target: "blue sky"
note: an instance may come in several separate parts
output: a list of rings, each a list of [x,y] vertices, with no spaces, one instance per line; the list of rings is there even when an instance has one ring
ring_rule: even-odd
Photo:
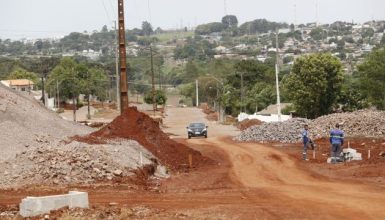
[[[117,0],[0,0],[0,39],[11,38],[15,39],[25,37],[29,38],[61,36],[73,31],[85,31],[100,30],[103,25],[112,26],[112,20],[116,20],[116,10]],[[226,6],[227,13],[236,15],[241,23],[259,18],[264,18],[274,21],[305,23],[318,21],[322,23],[329,23],[339,20],[346,21],[365,22],[373,19],[380,20],[385,20],[385,0],[379,0],[226,0]],[[225,14],[225,0],[125,0],[126,20],[126,28],[140,27],[142,21],[149,20],[155,28],[159,26],[164,29],[171,29],[182,26],[194,26],[198,24],[216,21],[220,21],[221,17]],[[318,4],[318,13],[316,9]]]

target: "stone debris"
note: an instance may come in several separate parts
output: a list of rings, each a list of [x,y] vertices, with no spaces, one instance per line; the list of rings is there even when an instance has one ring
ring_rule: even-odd
[[[243,131],[240,135],[235,138],[235,140],[242,141],[260,141],[258,142],[271,141],[285,143],[295,143],[301,141],[301,131],[306,123],[307,124],[311,121],[306,119],[300,118],[294,118],[284,122],[277,122],[265,123],[257,126],[253,126]]]
[[[330,129],[334,128],[338,122],[345,133],[345,137],[385,137],[385,111],[367,110],[362,110],[351,113],[339,113],[323,116],[313,120],[309,120],[301,118],[294,118],[284,122],[280,122],[265,123],[261,125],[251,127],[245,130],[238,136],[234,139],[240,141],[250,141],[263,142],[265,141],[287,143],[296,143],[301,141],[301,132],[305,123],[309,125],[310,133],[312,139],[317,139],[323,137],[329,137]]]
[[[340,124],[345,133],[345,136],[350,137],[358,136],[371,137],[377,137],[385,135],[385,111],[367,110],[359,110],[359,111],[348,113],[340,113],[332,114],[320,117],[312,121],[309,125],[312,134],[317,135],[323,137],[328,137],[330,130],[335,127],[336,123]]]
[[[22,152],[27,148],[31,148],[35,146],[43,145],[56,140],[61,140],[76,135],[83,135],[94,131],[91,128],[61,119],[57,114],[47,109],[32,97],[27,94],[17,92],[0,84],[0,150],[0,162],[10,159],[15,157],[16,154]]]
[[[145,165],[153,164],[152,159],[154,156],[135,141],[127,140],[120,140],[117,142],[111,142],[101,145],[89,145],[84,143],[74,142],[68,144],[56,143],[56,146],[52,147],[53,143],[49,143],[45,146],[33,149],[29,149],[23,153],[17,154],[14,159],[0,163],[0,187],[6,188],[11,186],[29,184],[53,184],[57,185],[68,184],[88,184],[96,181],[111,180],[115,178],[133,175],[135,170]],[[142,158],[140,162],[140,152],[142,152]]]

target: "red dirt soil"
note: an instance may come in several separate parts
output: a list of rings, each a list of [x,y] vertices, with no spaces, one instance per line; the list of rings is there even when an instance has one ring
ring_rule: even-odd
[[[176,171],[186,171],[189,167],[189,155],[192,155],[192,167],[199,167],[211,164],[213,164],[212,160],[204,156],[198,151],[192,149],[183,144],[178,143],[171,139],[159,128],[159,124],[147,115],[138,111],[136,107],[130,107],[119,116],[112,121],[112,122],[101,129],[86,136],[81,137],[75,135],[74,140],[91,144],[101,144],[107,142],[105,140],[121,138],[129,139],[137,141],[159,159],[161,163],[165,165],[170,169]]]
[[[326,164],[326,160],[330,155],[331,147],[328,139],[326,138],[319,139],[314,142],[317,144],[315,158],[313,158],[313,151],[309,149],[308,154],[309,161],[305,163],[307,168],[311,171],[326,176],[339,179],[348,179],[375,182],[385,187],[385,156],[381,156],[385,153],[385,139],[377,138],[363,138],[356,137],[352,138],[346,138],[344,148],[348,147],[348,143],[352,149],[356,149],[358,153],[362,153],[362,161],[354,161],[337,164]],[[288,154],[304,166],[302,159],[302,144],[288,144],[284,145],[280,144],[272,144],[270,145],[275,146],[280,150]],[[368,150],[371,150],[371,157],[368,159]]]
[[[257,125],[261,125],[263,122],[257,119],[246,119],[242,121],[237,123],[236,127],[242,131],[245,130],[250,127],[253,126]]]

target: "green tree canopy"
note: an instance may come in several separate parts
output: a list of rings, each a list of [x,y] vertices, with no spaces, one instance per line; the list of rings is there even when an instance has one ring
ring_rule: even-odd
[[[106,89],[108,86],[108,81],[107,77],[102,69],[95,67],[90,68],[85,64],[79,64],[73,59],[69,57],[64,57],[56,67],[52,71],[47,81],[47,87],[49,91],[53,94],[57,91],[57,87],[59,87],[60,99],[66,99],[77,98],[81,94],[98,96],[103,101],[106,97]]]
[[[371,104],[377,107],[378,109],[385,110],[385,94],[384,90],[385,86],[385,48],[377,50],[371,52],[362,64],[358,66],[360,80],[363,91],[368,98]]]
[[[300,116],[311,118],[315,118],[332,112],[333,108],[337,101],[337,97],[340,95],[343,81],[342,65],[338,58],[334,57],[330,54],[326,53],[319,53],[299,57],[295,62],[292,69],[292,72],[284,78],[283,87],[286,94],[293,103]]]
[[[157,105],[165,105],[167,101],[167,97],[164,91],[162,90],[155,90],[155,101]],[[153,97],[152,91],[148,91],[144,98],[144,101],[148,104],[153,104],[153,102],[152,95]]]
[[[315,40],[322,40],[326,34],[322,28],[318,27],[313,29],[312,29],[310,33],[308,34]]]
[[[227,27],[222,23],[220,22],[213,22],[211,23],[199,25],[196,28],[195,33],[199,35],[207,35],[212,33],[221,32]]]
[[[145,21],[142,24],[142,35],[147,36],[152,35],[154,31],[153,32],[153,28],[152,26],[149,22]]]
[[[225,26],[225,28],[234,28],[238,26],[238,20],[236,16],[234,15],[227,15],[222,18],[222,24],[226,25]]]
[[[9,74],[7,78],[10,79],[28,79],[32,81],[35,85],[38,84],[39,80],[39,78],[36,73],[26,71],[25,69],[20,68],[16,68],[14,71]]]

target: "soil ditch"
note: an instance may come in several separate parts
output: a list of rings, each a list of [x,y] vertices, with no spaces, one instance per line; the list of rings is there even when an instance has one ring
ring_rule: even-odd
[[[190,168],[203,167],[201,166],[210,165],[214,163],[211,159],[204,157],[201,153],[190,148],[183,144],[175,142],[171,139],[160,129],[159,124],[146,114],[138,111],[136,107],[131,107],[126,110],[109,124],[97,131],[85,136],[74,136],[74,140],[91,144],[102,144],[111,139],[117,139],[122,138],[134,140],[138,142],[159,159],[162,164],[167,166],[170,170],[177,171],[185,171]],[[191,167],[189,159],[191,154]]]

